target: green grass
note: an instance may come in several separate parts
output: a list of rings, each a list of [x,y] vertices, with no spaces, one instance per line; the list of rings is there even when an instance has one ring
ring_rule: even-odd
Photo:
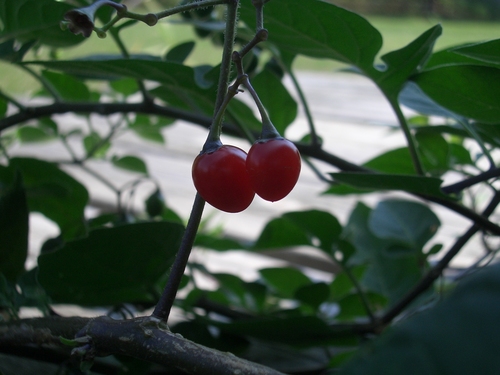
[[[422,33],[437,23],[441,23],[443,27],[443,35],[438,39],[436,47],[438,49],[469,42],[500,38],[500,28],[497,23],[429,20],[417,18],[366,17],[381,33],[385,42],[379,55],[403,47],[416,38]],[[190,27],[186,25],[173,24],[169,22],[161,22],[155,27],[149,27],[141,24],[124,30],[123,38],[131,53],[148,53],[156,55],[162,55],[170,48],[179,43],[195,39],[195,35]],[[13,94],[24,93],[38,86],[32,77],[16,67],[0,62],[0,89]],[[75,47],[67,50],[61,51],[60,58],[73,58],[98,53],[119,53],[111,37],[99,39],[93,34],[90,39]],[[208,40],[198,41],[194,52],[186,62],[191,65],[208,64],[216,65],[220,57],[221,49],[214,47]],[[315,60],[302,57],[298,57],[294,67],[299,70],[330,71],[343,66],[333,61],[325,60]],[[34,57],[28,55],[28,60]]]

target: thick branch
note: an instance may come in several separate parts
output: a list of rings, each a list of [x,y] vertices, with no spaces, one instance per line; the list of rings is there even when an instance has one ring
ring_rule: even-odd
[[[176,368],[193,375],[202,374],[232,375],[236,374],[255,375],[284,375],[279,372],[267,367],[241,359],[230,353],[225,353],[199,345],[171,332],[157,318],[145,317],[127,320],[113,320],[107,317],[101,317],[93,319],[53,317],[22,320],[11,325],[7,323],[0,326],[0,347],[13,346],[20,346],[28,344],[55,344],[60,336],[70,339],[76,336],[86,341],[83,346],[88,346],[90,351],[99,357],[112,354],[120,354],[163,365]]]

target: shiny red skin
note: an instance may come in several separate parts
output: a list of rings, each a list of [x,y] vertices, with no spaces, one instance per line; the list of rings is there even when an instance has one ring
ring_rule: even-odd
[[[247,169],[254,191],[263,199],[274,202],[283,198],[289,194],[296,184],[301,170],[301,158],[298,150],[293,143],[283,138],[275,138],[254,143],[249,152],[246,161]]]
[[[192,168],[192,176],[195,187],[199,193],[209,204],[222,211],[233,213],[240,212],[246,209],[251,203],[255,194],[252,188],[246,169],[246,159],[247,155],[244,151],[237,147],[228,145],[223,145],[215,151],[198,155],[194,161]]]

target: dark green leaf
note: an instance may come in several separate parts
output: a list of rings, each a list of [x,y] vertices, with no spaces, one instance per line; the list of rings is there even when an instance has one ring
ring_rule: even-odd
[[[287,126],[291,124],[295,119],[297,115],[297,104],[293,98],[285,87],[280,79],[268,69],[265,69],[252,79],[252,85],[258,94],[268,113],[273,124],[280,134],[284,134]]]
[[[229,121],[248,131],[258,133],[261,131],[262,125],[261,121],[256,118],[254,113],[250,107],[245,103],[237,99],[232,99],[228,105],[225,118]]]
[[[284,343],[288,345],[304,346],[316,346],[324,342],[348,345],[352,345],[357,343],[356,337],[347,331],[336,331],[328,326],[324,321],[317,317],[313,316],[286,316],[267,317],[239,320],[231,323],[211,322],[224,332],[252,337],[271,341]]]
[[[244,247],[241,243],[235,240],[204,233],[198,233],[195,240],[195,246],[200,247],[221,251],[240,249]]]
[[[342,172],[340,173],[329,173],[335,180],[369,192],[379,190],[399,190],[419,194],[443,198],[448,198],[441,190],[442,179],[412,175],[362,173],[358,172]],[[325,192],[329,194],[336,194],[335,185]]]
[[[408,246],[415,251],[420,252],[427,241],[434,236],[440,225],[440,221],[433,211],[425,205],[416,202],[393,199],[395,200],[389,200],[381,201],[371,213],[369,219],[369,228],[376,236],[382,239],[392,239],[402,243]]]
[[[130,171],[144,174],[148,174],[147,166],[143,160],[135,156],[128,156],[118,157],[114,156],[112,159],[112,163],[117,167]]]
[[[0,117],[4,117],[6,115],[8,107],[8,103],[7,102],[4,98],[0,98]]]
[[[331,254],[333,245],[338,239],[341,233],[342,228],[338,220],[331,214],[325,211],[313,210],[308,211],[294,212],[285,213],[283,217],[295,223],[310,239],[311,244],[325,251],[326,253]]]
[[[144,139],[150,141],[158,143],[164,144],[165,140],[161,132],[163,127],[168,125],[172,123],[169,119],[166,119],[161,122],[157,121],[153,123],[153,118],[150,116],[140,115],[136,115],[136,119],[133,123],[129,124],[129,128],[133,130],[135,134]]]
[[[29,214],[26,195],[23,185],[22,178],[20,173],[16,173],[12,185],[2,188],[6,181],[0,177],[0,271],[9,282],[16,282],[19,275],[23,272],[28,250],[28,240]]]
[[[62,31],[60,27],[60,23],[65,13],[73,7],[65,3],[51,0],[0,0],[0,23],[3,27],[0,33],[0,42],[14,38],[24,42],[34,40],[38,40],[42,43],[52,46],[59,47],[67,46],[82,42],[83,38],[75,35],[67,31]]]
[[[299,270],[294,268],[267,268],[259,270],[260,275],[269,286],[282,298],[293,298],[295,293],[298,288],[311,284],[311,280]]]
[[[394,97],[398,95],[407,79],[421,67],[425,64],[431,53],[435,42],[442,32],[442,26],[436,25],[424,33],[404,48],[385,54],[381,58],[386,64],[385,70],[372,75],[376,83],[386,94]]]
[[[146,212],[147,212],[149,216],[153,218],[154,217],[161,215],[163,211],[166,207],[165,206],[165,202],[164,197],[160,189],[157,188],[145,201]]]
[[[5,60],[9,62],[15,63],[21,61],[26,53],[36,44],[36,40],[32,40],[22,44],[20,48],[14,39],[10,39],[0,44],[0,59]]]
[[[156,282],[170,268],[180,243],[183,230],[182,225],[165,222],[151,222],[125,225],[111,228],[104,228],[92,230],[87,238],[68,242],[59,250],[41,255],[38,260],[39,268],[39,280],[54,302],[87,305],[110,305],[131,302],[156,302]]]
[[[391,150],[384,153],[375,157],[367,162],[363,164],[364,167],[388,174],[399,174],[408,175],[415,174],[415,168],[412,162],[411,157],[409,151],[407,147],[404,147],[392,150]]]
[[[255,249],[259,249],[282,248],[291,246],[308,245],[310,244],[310,238],[294,223],[286,218],[276,218],[267,223],[254,246]]]
[[[449,144],[450,156],[450,163],[452,166],[459,165],[474,165],[473,161],[471,157],[470,151],[460,144],[451,143]]]
[[[300,54],[317,58],[327,58],[337,60],[354,65],[366,71],[372,70],[374,58],[382,46],[382,38],[380,34],[367,20],[356,14],[344,9],[323,1],[283,0],[273,0],[266,5],[265,12],[266,26],[270,36],[269,41],[277,46],[283,52],[295,55]],[[250,2],[241,2],[241,18],[249,25],[253,25],[255,21],[255,10]]]
[[[138,59],[140,58],[120,59],[115,56],[97,56],[91,59],[86,59],[63,61],[40,61],[26,62],[26,64],[34,64],[41,65],[48,69],[57,70],[70,75],[101,78],[106,77],[111,80],[117,79],[125,77],[150,80],[158,82],[179,95],[175,90],[190,91],[199,88],[195,80],[195,70],[193,68],[175,63],[148,58]]]
[[[409,291],[418,281],[422,274],[422,268],[417,254],[407,252],[397,257],[391,255],[388,249],[395,244],[393,239],[386,240],[374,235],[369,226],[369,221],[372,213],[372,209],[361,203],[359,203],[353,211],[345,228],[345,236],[353,243],[356,248],[356,252],[351,258],[349,262],[352,265],[366,265],[366,270],[363,275],[361,282],[364,288],[382,295],[388,299],[389,304],[393,304]]]
[[[330,293],[331,297],[335,302],[341,299],[352,292],[354,288],[354,284],[353,281],[346,271],[344,271],[335,275],[334,279],[330,285]],[[350,269],[350,273],[357,281],[361,280],[363,276],[367,266],[362,266],[355,266]]]
[[[167,52],[165,58],[167,61],[174,62],[179,64],[183,64],[184,62],[194,49],[195,43],[194,41],[188,41],[175,46]]]
[[[339,374],[346,375],[373,375],[377,374],[394,375],[405,374],[412,375],[493,374],[498,371],[498,356],[495,349],[500,345],[500,326],[497,321],[500,311],[498,292],[500,285],[500,267],[496,265],[476,273],[462,281],[451,294],[436,306],[413,316],[389,329],[379,338],[370,343],[352,359]]]
[[[59,95],[63,99],[69,101],[88,101],[90,98],[90,92],[86,85],[81,81],[67,74],[63,74],[46,70],[42,71],[42,76],[45,80]]]
[[[84,218],[84,209],[88,200],[88,193],[84,186],[67,174],[61,170],[54,164],[40,160],[28,158],[12,158],[8,168],[13,173],[16,169],[20,171],[23,177],[28,200],[28,206],[30,210],[41,213],[58,224],[65,239],[69,239],[87,234]]]
[[[321,304],[327,300],[330,294],[330,289],[328,285],[324,283],[312,283],[314,284],[305,285],[298,288],[295,292],[294,297],[302,303],[307,305],[311,307],[315,312]]]
[[[489,41],[475,44],[472,44],[452,49],[451,51],[458,54],[482,61],[495,64],[500,64],[500,39],[497,39]]]
[[[500,69],[489,67],[474,65],[458,65],[456,66],[445,66],[436,68],[417,74],[413,79],[419,86],[429,97],[440,105],[458,114],[472,119],[490,123],[500,123],[500,102],[496,99],[500,97],[500,86],[491,83],[500,81]]]

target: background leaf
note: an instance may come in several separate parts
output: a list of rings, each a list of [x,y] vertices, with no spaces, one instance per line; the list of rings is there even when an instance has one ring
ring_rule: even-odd
[[[61,30],[60,23],[65,13],[73,7],[62,2],[56,2],[52,0],[0,0],[0,18],[3,23],[3,28],[0,33],[0,42],[8,39],[15,38],[21,41],[39,40],[41,43],[56,47],[69,46],[82,42],[84,39],[69,32]]]
[[[135,156],[129,156],[117,157],[112,157],[112,163],[117,167],[130,171],[144,174],[148,174],[147,166],[143,160]]]
[[[41,213],[56,223],[60,227],[62,236],[66,239],[82,236],[86,234],[86,225],[84,219],[84,209],[88,200],[88,193],[85,187],[69,175],[62,171],[54,164],[41,160],[29,158],[11,158],[9,164],[9,168],[12,172],[18,170],[22,173],[27,196],[29,210]]]
[[[316,58],[328,58],[354,65],[366,71],[372,70],[374,58],[382,46],[382,38],[378,30],[373,27],[366,19],[354,13],[326,2],[314,0],[307,1],[299,0],[274,0],[267,4],[265,9],[266,27],[271,37],[269,41],[286,53],[295,55],[299,54]],[[255,10],[249,2],[241,2],[241,18],[249,25],[253,25],[255,21]]]
[[[0,273],[4,275],[7,280],[15,283],[18,277],[24,270],[24,266],[28,251],[29,214],[25,190],[23,186],[21,174],[16,171],[14,180],[10,186],[5,184],[1,170],[0,173],[0,239]]]
[[[495,352],[490,349],[500,345],[500,326],[497,319],[500,312],[500,304],[498,303],[497,292],[500,287],[500,267],[496,265],[476,273],[462,281],[452,293],[436,306],[395,325],[382,335],[377,341],[370,343],[338,373],[343,375],[400,374],[464,374],[468,373],[493,374],[498,370],[498,359]]]
[[[39,281],[53,301],[59,303],[71,303],[94,306],[119,304],[129,302],[155,302],[158,291],[156,284],[162,275],[167,272],[176,254],[183,231],[183,225],[166,222],[151,222],[124,225],[116,227],[96,229],[90,232],[87,238],[68,242],[61,248],[53,252],[43,254],[38,258],[39,270]]]
[[[439,67],[417,74],[413,79],[422,90],[434,101],[444,107],[458,114],[477,120],[489,123],[500,123],[500,102],[496,99],[500,97],[500,86],[491,83],[500,81],[500,69],[490,67],[475,65],[456,65]]]

